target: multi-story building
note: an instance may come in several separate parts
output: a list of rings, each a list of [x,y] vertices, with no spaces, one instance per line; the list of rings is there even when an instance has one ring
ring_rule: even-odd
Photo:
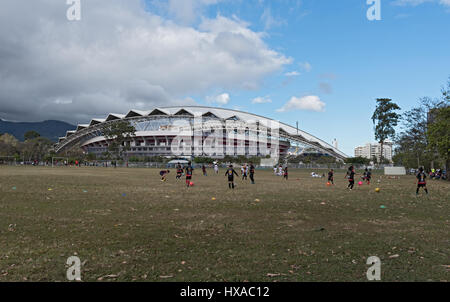
[[[355,157],[360,157],[367,158],[372,160],[375,156],[377,159],[377,161],[380,161],[381,153],[381,144],[379,143],[368,143],[363,146],[360,146],[356,147],[354,151]],[[390,141],[386,141],[383,145],[383,158],[388,159],[386,160],[392,161],[392,149],[393,143]]]

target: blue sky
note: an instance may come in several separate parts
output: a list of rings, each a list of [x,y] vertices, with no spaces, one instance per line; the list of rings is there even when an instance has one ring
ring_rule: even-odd
[[[390,97],[406,111],[416,105],[419,98],[425,96],[438,97],[442,86],[450,75],[450,7],[434,1],[417,5],[398,5],[393,1],[381,0],[381,21],[369,21],[365,15],[369,7],[364,0],[332,1],[328,0],[278,1],[248,1],[223,1],[207,7],[203,13],[211,19],[219,14],[230,18],[234,16],[248,23],[253,31],[266,33],[264,40],[270,47],[292,58],[293,62],[274,74],[265,78],[263,85],[254,90],[222,90],[230,95],[230,102],[223,107],[241,109],[285,121],[293,125],[298,121],[301,128],[329,142],[336,138],[339,142],[339,149],[352,156],[354,147],[374,140],[371,116],[375,107],[375,99],[379,97]],[[281,113],[276,111],[294,96],[299,97],[316,94],[326,106],[323,112],[296,110]],[[258,97],[267,97],[273,102],[264,104],[252,104],[252,100]],[[197,102],[208,104],[203,95],[191,95]],[[297,76],[285,76],[289,72],[299,72]],[[271,22],[267,23],[267,12],[270,12]],[[303,65],[310,64],[310,70]]]
[[[376,98],[391,98],[406,111],[416,105],[422,96],[439,97],[441,88],[450,76],[450,0],[381,0],[381,21],[368,21],[367,12],[370,7],[365,0],[98,0],[81,0],[80,18],[71,21],[66,12],[71,9],[64,1],[42,0],[4,0],[0,13],[0,119],[22,121],[62,120],[75,124],[89,123],[92,118],[103,118],[110,113],[127,113],[130,109],[149,110],[158,106],[181,105],[207,105],[247,111],[295,125],[298,120],[301,129],[330,143],[336,138],[342,151],[351,156],[355,146],[374,141],[372,117]]]

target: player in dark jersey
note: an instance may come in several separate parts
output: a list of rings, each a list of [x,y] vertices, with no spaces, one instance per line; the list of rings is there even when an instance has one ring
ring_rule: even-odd
[[[370,183],[372,175],[371,169],[370,168],[367,172],[366,177],[367,184],[370,185]]]
[[[422,167],[420,169],[419,167],[419,172],[416,177],[418,181],[418,187],[417,185],[416,195],[420,194],[419,193],[419,189],[422,187],[425,191],[427,195],[428,193],[428,192],[426,184],[426,173],[424,173],[424,171]]]
[[[288,180],[288,167],[286,166],[283,170],[283,175],[284,179]]]
[[[179,180],[181,179],[183,172],[183,168],[182,168],[180,163],[178,163],[177,168],[176,166],[177,172],[176,179]]]
[[[168,170],[162,170],[161,172],[160,170],[161,181],[165,182],[166,180],[167,173],[168,174],[171,172]]]
[[[355,174],[354,168],[352,165],[347,172],[348,180],[349,180],[349,184],[347,188],[348,189],[352,190],[354,186],[354,177],[356,173]]]
[[[191,162],[189,162],[187,168],[185,169],[186,177],[186,181],[187,187],[190,187],[191,182],[193,173],[193,169],[191,165]]]
[[[366,168],[364,172],[362,177],[363,181],[366,181],[367,179],[368,169]]]
[[[253,164],[251,163],[250,162],[249,172],[249,176],[252,183],[253,184],[255,184],[254,178],[255,168]]]
[[[234,175],[239,176],[235,170],[234,170],[232,165],[230,165],[225,174],[225,176],[228,176],[229,188],[229,189],[233,189],[235,188],[234,181]]]
[[[202,167],[202,171],[204,176],[208,176],[207,175],[206,167],[203,163]]]
[[[332,168],[328,173],[328,182],[334,185],[334,171]]]

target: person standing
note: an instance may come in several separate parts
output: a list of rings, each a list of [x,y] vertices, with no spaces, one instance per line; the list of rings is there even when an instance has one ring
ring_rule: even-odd
[[[234,182],[234,175],[239,176],[235,170],[234,169],[232,165],[230,165],[225,174],[225,176],[228,176],[229,189],[233,189],[233,191],[235,187]]]
[[[244,166],[242,168],[242,180],[247,180],[247,175],[248,171],[247,170],[248,168],[246,164],[244,164]]]
[[[208,176],[207,175],[206,167],[203,163],[202,167],[202,171],[204,176]]]
[[[253,164],[254,163],[250,163],[249,172],[250,179],[253,185],[254,184],[255,184],[254,178],[255,168]]]
[[[214,166],[214,170],[217,175],[219,172],[219,167],[217,163],[215,163]]]
[[[283,176],[285,180],[288,180],[288,167],[286,166],[283,171]]]
[[[416,177],[418,180],[418,184],[416,192],[416,196],[417,195],[419,194],[419,190],[420,188],[424,188],[425,191],[428,196],[428,192],[426,184],[426,175],[424,172],[423,167],[419,168],[419,172]]]
[[[177,172],[176,179],[179,180],[181,179],[183,172],[183,168],[182,168],[180,163],[178,163],[177,166]]]

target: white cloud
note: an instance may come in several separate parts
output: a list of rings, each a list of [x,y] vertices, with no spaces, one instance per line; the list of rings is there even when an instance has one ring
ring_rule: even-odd
[[[118,0],[82,1],[81,21],[69,22],[66,18],[66,1],[41,0],[17,0],[2,2],[0,14],[0,117],[12,120],[62,119],[71,122],[85,122],[94,116],[102,116],[110,112],[126,112],[130,109],[150,109],[154,106],[179,105],[190,95],[207,95],[212,91],[234,89],[257,89],[264,78],[292,63],[292,59],[268,47],[262,33],[252,31],[246,23],[236,18],[217,17],[212,19],[204,18],[198,27],[183,26],[145,11],[140,0]]]
[[[288,77],[293,77],[298,76],[301,74],[297,71],[291,71],[293,72],[289,72],[285,73],[285,76]]]
[[[323,112],[325,108],[326,104],[320,100],[321,99],[317,96],[305,96],[300,98],[296,97],[292,97],[283,107],[277,110],[277,112],[286,112],[294,110],[305,110],[310,111]]]
[[[267,96],[263,97],[259,97],[255,98],[252,100],[252,104],[261,104],[272,103],[272,100]]]
[[[210,103],[215,103],[219,105],[226,105],[229,103],[230,99],[230,95],[228,93],[224,93],[217,96],[211,97],[207,97],[207,101]]]
[[[299,64],[300,68],[304,71],[306,72],[310,72],[312,69],[312,65],[308,62],[302,62],[300,63]]]

